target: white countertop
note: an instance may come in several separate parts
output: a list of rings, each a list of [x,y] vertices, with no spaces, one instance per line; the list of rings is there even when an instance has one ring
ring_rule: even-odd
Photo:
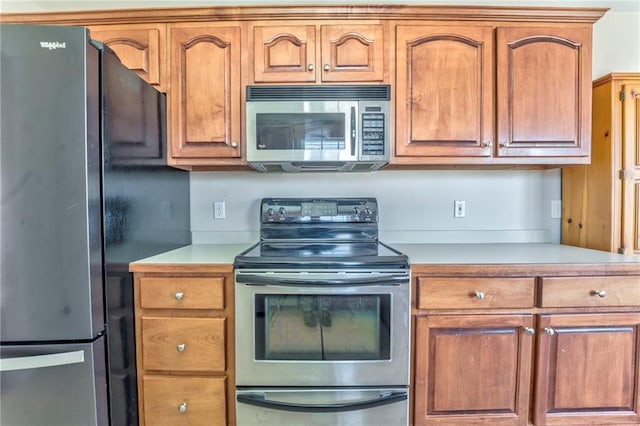
[[[637,264],[640,272],[640,257],[626,256],[612,253],[557,244],[538,243],[524,244],[514,244],[500,243],[498,244],[388,244],[393,248],[408,255],[411,264],[433,265],[438,264],[605,264],[610,263]],[[253,244],[194,244],[136,261],[134,264],[233,264],[236,255],[249,248]]]

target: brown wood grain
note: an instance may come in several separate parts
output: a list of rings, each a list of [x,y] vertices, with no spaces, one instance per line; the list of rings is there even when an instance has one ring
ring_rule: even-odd
[[[551,277],[542,279],[540,307],[590,307],[637,306],[640,310],[640,276],[623,277],[608,276],[610,277]]]
[[[140,277],[141,290],[140,295],[140,304],[142,309],[224,309],[224,277]]]

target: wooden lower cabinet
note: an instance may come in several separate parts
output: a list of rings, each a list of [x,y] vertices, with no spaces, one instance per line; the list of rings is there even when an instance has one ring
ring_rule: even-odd
[[[140,426],[187,425],[220,426],[235,425],[235,420],[233,354],[234,343],[233,312],[233,278],[231,274],[172,273],[134,273],[134,286],[136,337],[136,348],[140,422]]]
[[[539,322],[538,349],[536,368],[534,423],[541,425],[640,424],[640,398],[638,390],[640,383],[640,313],[602,313],[604,314],[541,315]]]
[[[531,369],[533,315],[434,315],[416,317],[415,388],[415,425],[459,425],[480,424],[503,425],[526,425],[529,411],[529,388]]]

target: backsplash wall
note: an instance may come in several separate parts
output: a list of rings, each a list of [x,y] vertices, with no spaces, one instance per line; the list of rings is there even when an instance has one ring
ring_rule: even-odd
[[[551,219],[551,201],[560,199],[560,169],[547,170],[436,170],[410,171],[384,170],[368,173],[308,173],[202,172],[191,172],[191,222],[193,243],[253,243],[259,238],[259,203],[263,197],[318,197],[369,196],[378,198],[380,213],[380,239],[390,243],[477,243],[510,242],[560,242],[560,219]],[[214,219],[213,201],[224,201],[226,206],[226,219]],[[464,200],[466,204],[466,217],[454,219],[454,200]]]

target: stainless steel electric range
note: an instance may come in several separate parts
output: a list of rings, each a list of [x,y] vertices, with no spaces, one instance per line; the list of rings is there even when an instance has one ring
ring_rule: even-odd
[[[235,258],[236,369],[237,425],[369,425],[399,426],[408,424],[408,401],[410,334],[410,274],[407,256],[378,241],[378,206],[375,198],[291,198],[281,199],[270,198],[262,200],[260,212],[261,241]]]

